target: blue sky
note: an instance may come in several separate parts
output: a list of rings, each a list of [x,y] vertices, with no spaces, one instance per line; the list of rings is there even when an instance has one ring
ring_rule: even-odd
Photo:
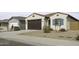
[[[8,19],[13,16],[25,16],[26,17],[32,13],[29,12],[0,12],[0,20],[7,19]],[[79,19],[79,12],[67,12],[67,13],[78,19]],[[50,12],[38,12],[41,14],[48,14]],[[66,12],[65,12],[65,13],[66,13]]]

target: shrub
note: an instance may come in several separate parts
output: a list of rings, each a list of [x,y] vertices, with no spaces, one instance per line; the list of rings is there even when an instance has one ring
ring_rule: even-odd
[[[0,28],[0,30],[3,30],[3,28]]]
[[[18,27],[14,27],[14,31],[19,31],[21,29]]]
[[[62,32],[63,32],[67,31],[66,30],[62,28],[63,29],[58,30]]]
[[[53,31],[52,27],[51,29],[50,27],[50,31]]]
[[[46,33],[50,33],[50,31],[51,31],[49,26],[45,26],[43,30],[45,34]]]
[[[76,40],[79,40],[79,34],[76,38]]]

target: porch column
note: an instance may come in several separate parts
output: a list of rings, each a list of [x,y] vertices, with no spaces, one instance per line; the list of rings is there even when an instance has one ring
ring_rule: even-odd
[[[26,18],[26,30],[28,30],[28,22]]]
[[[50,21],[49,17],[45,17],[44,21],[45,19],[44,26],[49,26],[49,19]]]

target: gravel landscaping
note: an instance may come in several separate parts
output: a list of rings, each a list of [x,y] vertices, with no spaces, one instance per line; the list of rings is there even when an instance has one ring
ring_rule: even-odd
[[[35,31],[31,32],[22,33],[19,35],[26,35],[31,36],[42,37],[49,38],[58,39],[71,40],[76,40],[76,38],[79,34],[79,31],[73,31],[61,32],[52,31],[51,33],[43,33],[43,31]]]

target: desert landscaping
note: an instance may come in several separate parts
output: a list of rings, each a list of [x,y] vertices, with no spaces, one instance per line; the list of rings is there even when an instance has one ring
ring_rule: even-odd
[[[79,35],[79,31],[77,29],[76,31],[72,31],[60,32],[53,31],[50,33],[43,33],[43,31],[41,31],[37,30],[39,31],[35,31],[24,33],[19,34],[22,35],[31,36],[40,37],[49,38],[62,40],[72,40],[76,41],[76,37]]]

